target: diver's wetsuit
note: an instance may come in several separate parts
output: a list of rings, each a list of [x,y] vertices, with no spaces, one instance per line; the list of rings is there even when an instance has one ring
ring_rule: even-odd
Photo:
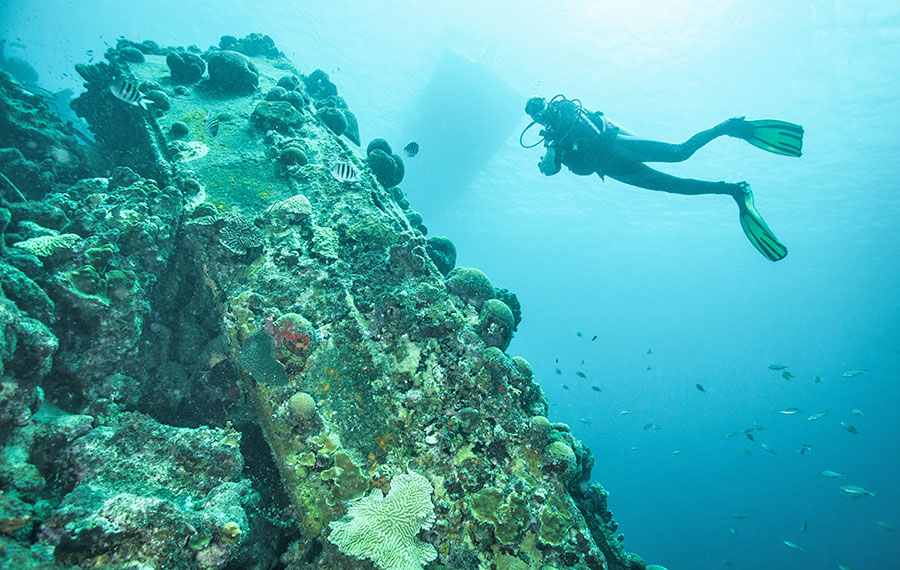
[[[736,184],[675,177],[648,167],[644,162],[679,162],[687,159],[703,146],[718,137],[728,134],[732,123],[726,121],[712,128],[696,134],[682,144],[674,144],[644,139],[622,133],[620,129],[602,117],[602,113],[589,113],[571,99],[552,100],[547,107],[546,139],[545,146],[555,151],[554,168],[543,173],[550,175],[555,174],[564,164],[576,175],[588,175],[596,173],[602,177],[607,176],[627,184],[647,189],[687,195],[710,194],[730,195],[736,198],[742,195],[742,187]]]

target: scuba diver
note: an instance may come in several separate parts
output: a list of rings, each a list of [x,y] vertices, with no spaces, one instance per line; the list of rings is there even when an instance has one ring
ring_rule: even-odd
[[[528,100],[524,111],[533,119],[520,136],[520,145],[529,149],[543,142],[547,150],[539,163],[540,172],[548,176],[558,173],[564,163],[574,174],[584,176],[596,173],[602,178],[608,176],[623,183],[647,189],[686,195],[716,194],[732,196],[738,205],[741,227],[752,245],[771,261],[777,261],[787,256],[787,249],[776,237],[756,210],[750,186],[745,182],[732,183],[707,181],[676,177],[650,168],[645,162],[680,162],[689,158],[700,148],[716,138],[725,135],[742,139],[766,151],[796,157],[801,156],[803,128],[795,124],[774,119],[747,120],[742,117],[729,119],[709,129],[699,132],[680,145],[640,138],[614,124],[603,116],[603,112],[591,112],[585,109],[579,100],[557,95],[548,102],[542,97],[533,97]],[[522,138],[535,123],[543,126],[540,141],[526,146]]]

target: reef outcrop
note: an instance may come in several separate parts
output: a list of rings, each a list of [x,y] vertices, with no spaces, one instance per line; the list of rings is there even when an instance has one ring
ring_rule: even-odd
[[[324,72],[300,73],[265,35],[227,37],[207,52],[209,80],[175,76],[186,52],[146,42],[120,42],[103,64],[79,66],[87,87],[74,106],[89,122],[105,159],[85,163],[68,184],[22,184],[27,203],[5,193],[0,216],[3,245],[0,263],[0,491],[0,547],[18,567],[266,568],[453,569],[458,568],[644,570],[643,560],[623,550],[602,486],[589,482],[594,458],[566,425],[548,421],[546,398],[526,358],[505,353],[522,315],[517,298],[478,269],[456,267],[456,249],[448,238],[432,238],[399,187],[404,165],[382,138],[360,150],[355,119]],[[123,73],[145,92],[160,91],[169,103],[145,110],[112,97],[107,86]],[[360,174],[348,182],[331,175],[334,165],[348,162]],[[209,112],[220,121],[216,135],[204,127]]]

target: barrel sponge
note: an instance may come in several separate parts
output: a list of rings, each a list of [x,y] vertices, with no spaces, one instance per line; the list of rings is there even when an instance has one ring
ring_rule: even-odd
[[[319,110],[317,114],[319,118],[334,134],[339,136],[346,131],[348,124],[345,116],[340,109],[330,107],[326,107]]]
[[[457,267],[450,272],[446,279],[446,284],[450,292],[459,297],[464,301],[472,305],[476,310],[480,311],[487,300],[494,297],[494,288],[489,279],[483,272],[475,268]]]
[[[368,145],[366,151],[367,156],[375,150],[380,150],[389,155],[394,153],[393,152],[389,142],[382,138],[374,138]]]
[[[421,570],[425,564],[437,558],[436,549],[431,544],[418,540],[417,535],[420,530],[430,528],[436,520],[431,499],[433,488],[430,482],[422,475],[412,472],[397,475],[392,479],[390,492],[385,497],[380,489],[374,489],[369,495],[348,504],[348,513],[341,519],[330,523],[331,532],[327,538],[345,554],[362,559],[371,559],[378,568],[397,570]]]
[[[206,62],[198,55],[186,52],[170,52],[165,59],[170,70],[172,83],[195,83],[201,79],[206,69]]]
[[[207,65],[209,76],[209,84],[222,92],[232,94],[242,94],[251,93],[257,89],[259,72],[251,60],[238,52],[225,50],[212,53],[208,58]]]
[[[401,157],[396,154],[389,154],[378,148],[377,148],[368,153],[367,162],[373,173],[381,184],[386,188],[397,186],[402,181],[405,174],[405,167]]]
[[[442,236],[436,236],[428,239],[426,246],[426,252],[442,275],[446,276],[455,266],[457,254],[455,246],[450,238]]]

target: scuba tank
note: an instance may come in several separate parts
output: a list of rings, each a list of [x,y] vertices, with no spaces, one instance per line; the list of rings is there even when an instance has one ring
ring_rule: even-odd
[[[575,119],[563,135],[556,138],[557,142],[564,141],[570,134],[578,122],[583,116],[598,135],[602,135],[611,129],[619,129],[604,117],[602,112],[588,113],[579,99],[567,99],[563,94],[556,94],[543,108],[537,115],[543,125],[551,130],[556,127],[561,119],[560,112],[560,103],[571,101],[575,106]],[[537,117],[521,132],[519,139],[520,145],[524,148],[532,148],[546,141],[549,131],[543,129],[539,132],[540,140],[527,146],[523,140],[526,133],[538,122]],[[530,100],[526,108],[526,113],[529,106],[537,105]]]

